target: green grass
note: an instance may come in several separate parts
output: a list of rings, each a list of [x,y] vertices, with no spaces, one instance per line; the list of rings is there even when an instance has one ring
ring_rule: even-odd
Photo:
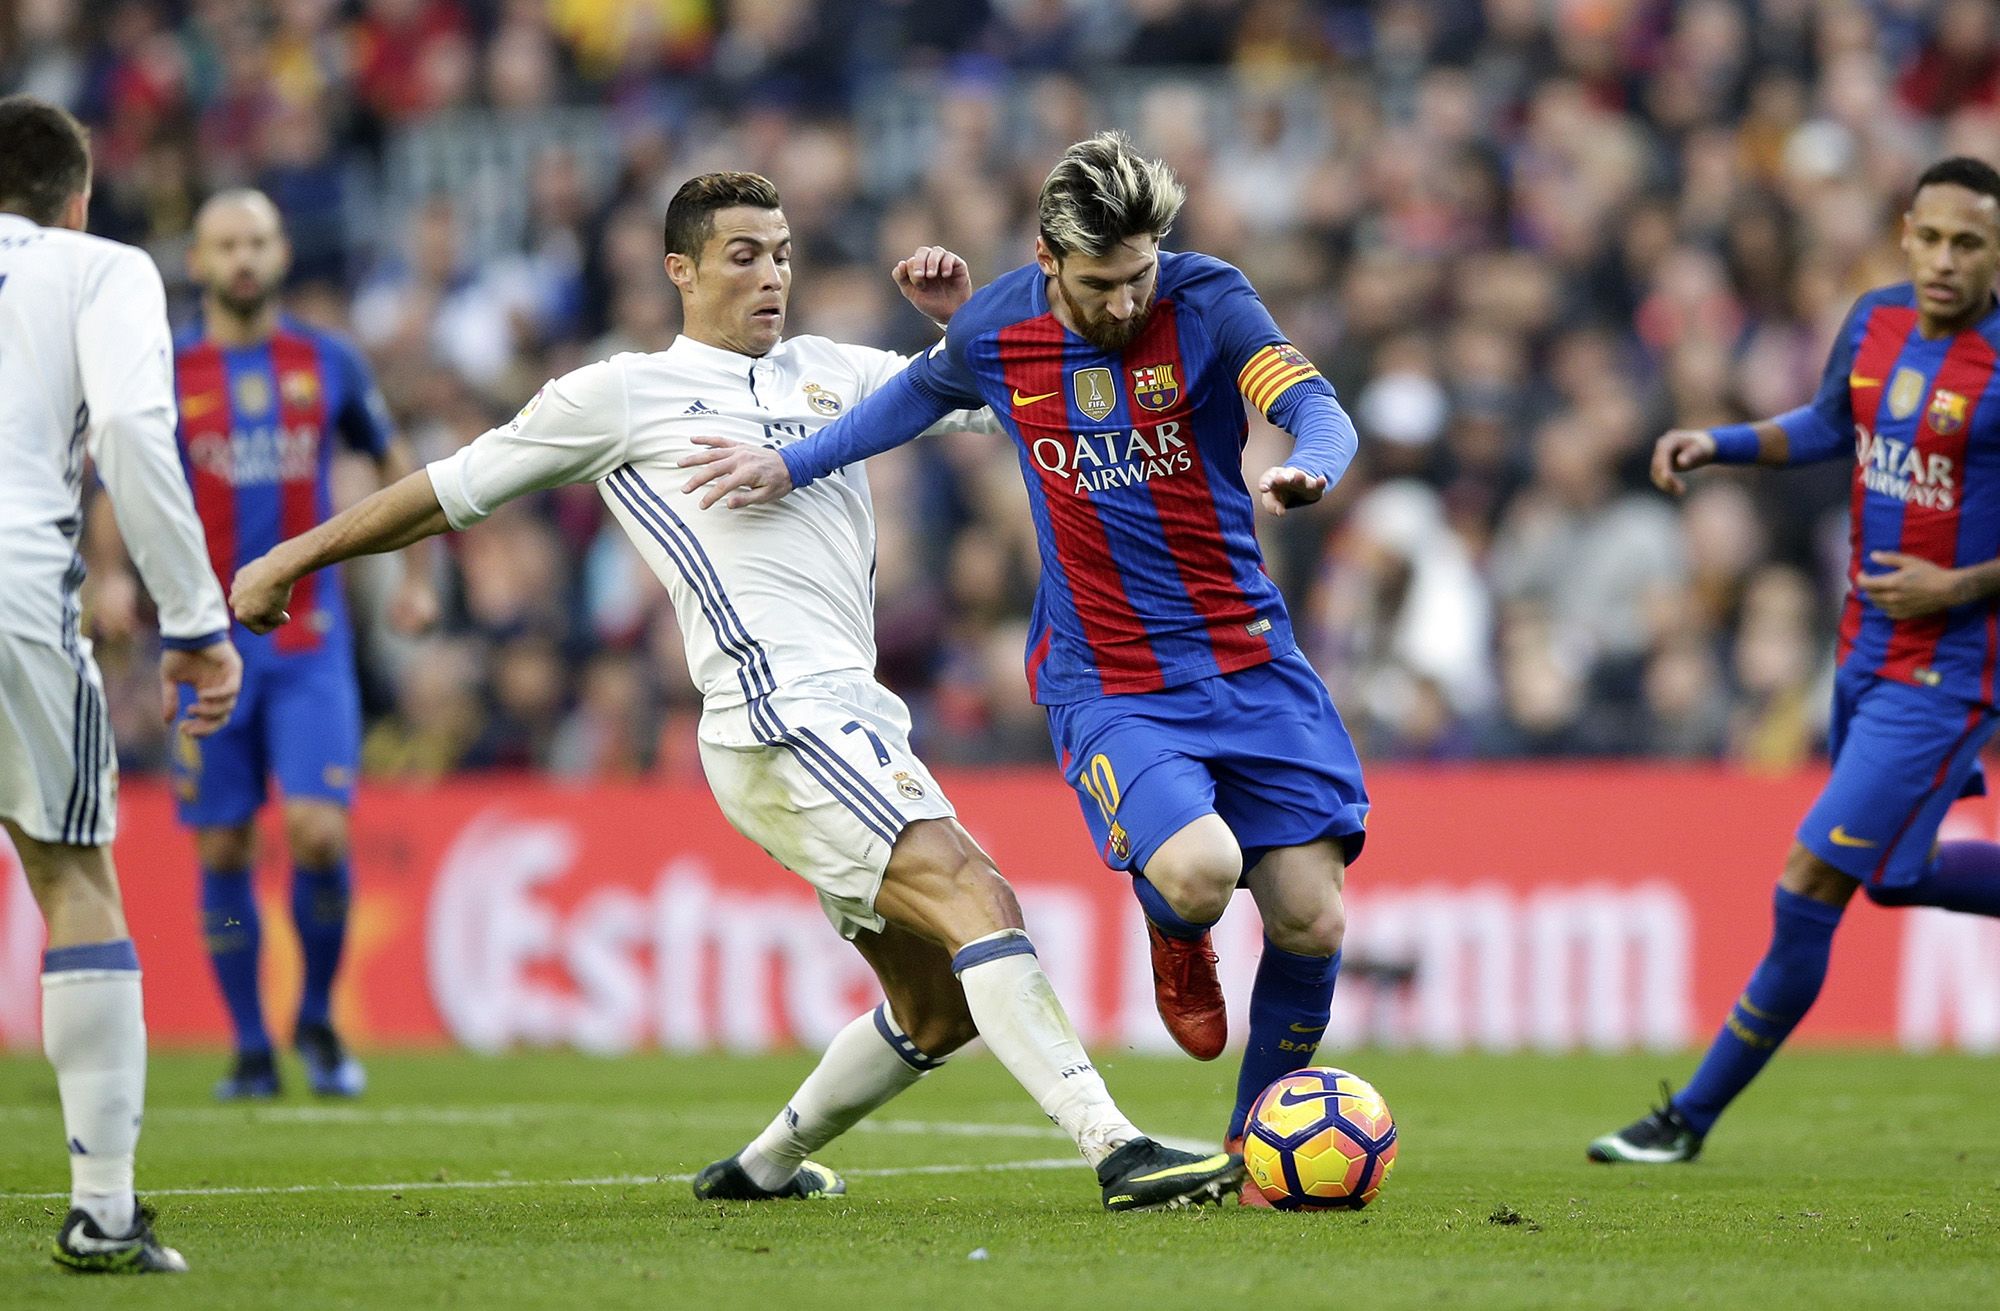
[[[702,1205],[676,1180],[752,1134],[809,1067],[809,1058],[376,1055],[370,1097],[354,1106],[314,1103],[298,1093],[259,1109],[215,1106],[207,1095],[219,1058],[168,1054],[155,1059],[140,1182],[157,1197],[163,1234],[189,1256],[196,1273],[183,1279],[100,1281],[61,1275],[44,1253],[66,1203],[48,1194],[67,1185],[53,1077],[25,1055],[0,1061],[0,1307],[538,1307],[927,1308],[942,1311],[1069,1307],[1756,1307],[1993,1307],[2000,1298],[2000,1065],[1972,1058],[1789,1051],[1736,1110],[1698,1165],[1651,1170],[1586,1165],[1583,1143],[1641,1112],[1659,1074],[1686,1072],[1686,1059],[1347,1055],[1388,1096],[1404,1135],[1396,1175],[1366,1213],[1295,1216],[1233,1208],[1184,1214],[1105,1216],[1083,1167],[866,1175],[859,1171],[1055,1160],[1072,1155],[990,1058],[963,1059],[886,1110],[889,1125],[850,1136],[821,1156],[851,1175],[847,1200],[808,1204]],[[1227,1064],[1114,1056],[1104,1068],[1128,1112],[1159,1134],[1212,1134],[1226,1105]],[[249,1189],[165,1197],[167,1189]],[[412,1184],[374,1192],[332,1185]]]

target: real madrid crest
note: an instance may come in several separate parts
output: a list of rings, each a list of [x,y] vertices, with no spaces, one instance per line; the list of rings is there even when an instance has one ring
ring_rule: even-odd
[[[1075,371],[1072,375],[1072,390],[1077,408],[1095,422],[1105,419],[1116,406],[1116,381],[1111,369],[1104,367],[1093,367]]]
[[[1951,436],[1964,426],[1969,406],[1968,400],[1964,395],[1941,388],[1934,391],[1926,416],[1930,429],[1941,436]]]
[[[804,384],[803,389],[807,402],[816,412],[829,417],[837,416],[843,410],[843,403],[838,396],[814,383],[809,382]]]
[[[1891,382],[1887,397],[1887,403],[1890,414],[1897,419],[1906,419],[1915,412],[1922,400],[1926,387],[1926,380],[1923,374],[1917,370],[1906,366],[1898,369]]]
[[[271,386],[262,373],[246,372],[236,379],[232,390],[235,407],[246,418],[262,415],[270,410],[272,399]]]
[[[925,796],[925,789],[908,771],[897,771],[893,776],[899,792],[908,800],[919,800]]]

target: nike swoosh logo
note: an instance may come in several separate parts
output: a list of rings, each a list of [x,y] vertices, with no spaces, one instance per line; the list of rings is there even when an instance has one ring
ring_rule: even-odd
[[[1023,407],[1061,395],[1060,390],[1031,396],[1024,396],[1018,388],[1012,391],[1012,404],[1017,408]]]
[[[137,1245],[133,1237],[114,1239],[97,1238],[87,1233],[80,1227],[71,1232],[66,1241],[70,1250],[79,1255],[112,1255],[133,1250]]]
[[[1880,387],[1883,381],[1878,378],[1869,378],[1856,373],[1851,373],[1848,380],[1850,388]]]
[[[1227,1164],[1228,1158],[1226,1154],[1218,1154],[1201,1160],[1167,1168],[1134,1177],[1132,1182],[1138,1183],[1171,1178],[1181,1176],[1211,1172],[1221,1168]]]
[[[1309,1034],[1322,1032],[1326,1028],[1326,1024],[1310,1025],[1293,1023],[1289,1027],[1292,1032],[1302,1034]]]
[[[1847,848],[1870,848],[1879,846],[1879,842],[1850,835],[1845,831],[1844,826],[1836,826],[1829,835],[1833,843],[1837,846]]]
[[[1278,1103],[1283,1106],[1297,1106],[1316,1101],[1337,1100],[1342,1094],[1329,1090],[1299,1094],[1289,1089],[1280,1092]]]

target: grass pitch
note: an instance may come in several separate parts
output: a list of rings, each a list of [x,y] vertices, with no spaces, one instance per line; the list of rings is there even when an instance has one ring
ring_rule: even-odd
[[[2000,1064],[1972,1058],[1794,1051],[1778,1059],[1693,1166],[1649,1169],[1587,1165],[1585,1141],[1640,1114],[1661,1073],[1684,1077],[1688,1058],[1447,1057],[1361,1052],[1337,1057],[1385,1092],[1404,1135],[1396,1173],[1378,1205],[1360,1214],[1287,1215],[1235,1208],[1181,1214],[1105,1216],[1083,1165],[989,1057],[962,1058],[821,1156],[849,1176],[846,1200],[756,1205],[696,1203],[685,1176],[754,1133],[810,1066],[810,1058],[374,1055],[370,1096],[355,1104],[310,1101],[294,1065],[286,1099],[249,1108],[212,1103],[218,1056],[156,1056],[139,1170],[166,1239],[189,1255],[192,1276],[119,1281],[66,1276],[46,1260],[68,1182],[53,1076],[38,1058],[0,1058],[0,1306],[45,1308],[622,1307],[870,1308],[1443,1307],[1993,1307],[2000,1299]],[[1193,1137],[1218,1133],[1234,1064],[1108,1055],[1103,1069],[1127,1110],[1153,1133]]]

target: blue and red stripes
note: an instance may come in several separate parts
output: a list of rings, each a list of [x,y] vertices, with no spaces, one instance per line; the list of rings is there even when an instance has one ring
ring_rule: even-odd
[[[1146,625],[1129,598],[1103,520],[1089,492],[1075,489],[1066,454],[1047,462],[1035,458],[1037,442],[1053,442],[1052,451],[1074,451],[1076,434],[1068,418],[1072,386],[1066,367],[1066,332],[1053,315],[1047,314],[1000,329],[997,342],[1005,384],[1012,398],[1011,425],[1023,444],[1031,497],[1042,513],[1061,577],[1050,581],[1060,584],[1078,623],[1102,693],[1157,691],[1166,685]],[[1045,398],[1023,405],[1020,398]]]
[[[1147,484],[1167,548],[1166,559],[1178,573],[1179,584],[1205,627],[1218,672],[1232,672],[1268,661],[1273,653],[1266,639],[1249,631],[1261,616],[1236,576],[1236,559],[1225,536],[1217,494],[1195,427],[1193,407],[1181,408],[1191,466],[1188,472],[1154,479]],[[1179,378],[1190,376],[1181,346],[1178,304],[1164,300],[1156,306],[1151,322],[1127,354],[1132,357],[1168,363]],[[1128,400],[1135,415],[1139,413],[1133,370],[1125,369]],[[1238,414],[1236,438],[1239,453],[1245,426]]]
[[[277,408],[280,448],[284,453],[279,492],[279,538],[285,541],[311,530],[326,517],[324,461],[329,457],[325,441],[327,377],[317,344],[302,335],[281,331],[270,340],[268,392]],[[290,605],[291,620],[273,635],[277,651],[289,653],[316,650],[324,640],[327,624],[319,613],[323,606],[319,594],[322,583],[320,574],[309,574],[296,583]],[[311,441],[311,452],[292,452],[294,442]]]
[[[204,340],[179,353],[176,364],[177,399],[180,416],[179,437],[197,514],[202,524],[211,566],[226,590],[237,566],[237,509],[235,481],[229,473],[232,411],[227,364],[221,348]]]

